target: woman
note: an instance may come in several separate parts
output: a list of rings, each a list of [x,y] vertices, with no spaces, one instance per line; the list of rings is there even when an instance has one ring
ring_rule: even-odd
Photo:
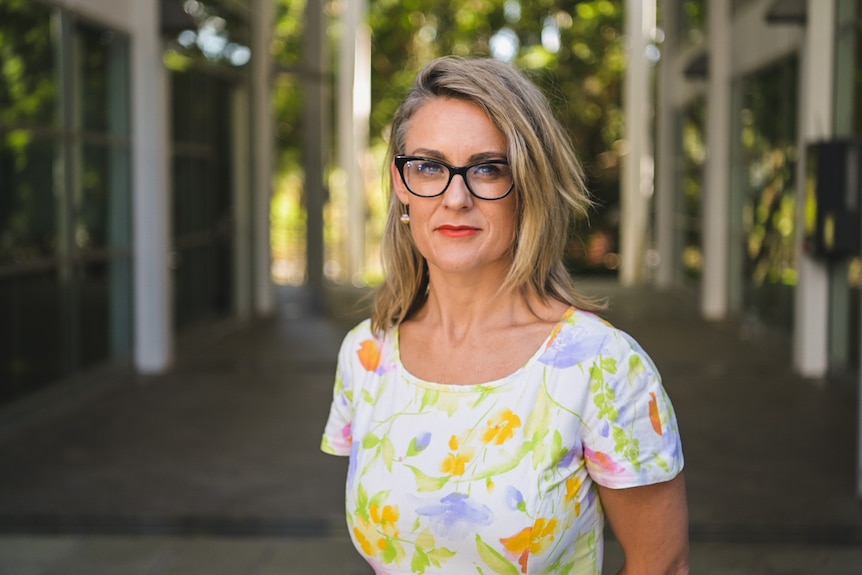
[[[325,452],[350,456],[346,493],[348,522],[353,543],[378,573],[601,573],[603,550],[602,534],[605,514],[626,556],[623,573],[687,573],[687,512],[682,474],[683,458],[674,412],[651,360],[631,338],[592,315],[598,306],[576,292],[562,262],[571,219],[589,205],[583,177],[569,141],[537,87],[510,66],[493,60],[446,57],[432,62],[421,71],[393,121],[390,149],[391,198],[383,248],[386,280],[376,294],[372,317],[347,334],[340,352],[332,407],[321,447]]]

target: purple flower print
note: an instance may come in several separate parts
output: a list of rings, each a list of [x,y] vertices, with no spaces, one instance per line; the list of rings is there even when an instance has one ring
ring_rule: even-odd
[[[512,486],[507,486],[505,494],[505,498],[506,504],[510,509],[515,510],[519,509],[522,505],[524,500],[521,492],[516,488]]]
[[[572,447],[560,461],[557,466],[559,468],[568,468],[576,458],[580,459],[584,455],[580,444],[576,444],[576,445]]]
[[[357,461],[357,457],[360,443],[357,439],[352,442],[350,457],[349,455],[349,460],[347,476],[347,485],[352,487],[354,479],[356,468],[358,464]]]
[[[600,339],[590,335],[583,326],[576,325],[564,327],[538,361],[547,365],[559,368],[566,368],[574,366],[599,354],[604,346],[606,337]]]
[[[412,439],[408,447],[407,456],[414,456],[423,451],[430,444],[431,436],[431,432],[423,432]]]
[[[426,506],[417,509],[416,514],[430,517],[431,527],[435,535],[452,540],[461,539],[469,535],[473,526],[486,526],[491,524],[493,520],[493,514],[487,506],[473,501],[465,494],[453,492],[441,499],[439,503]]]

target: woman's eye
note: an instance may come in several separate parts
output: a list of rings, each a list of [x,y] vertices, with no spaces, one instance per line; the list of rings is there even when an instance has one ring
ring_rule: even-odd
[[[434,175],[438,175],[442,173],[443,169],[442,165],[434,162],[418,162],[416,165],[416,169],[419,173],[430,176]]]
[[[508,167],[501,164],[481,164],[474,167],[474,172],[477,176],[488,179],[492,179],[504,177],[507,173]]]

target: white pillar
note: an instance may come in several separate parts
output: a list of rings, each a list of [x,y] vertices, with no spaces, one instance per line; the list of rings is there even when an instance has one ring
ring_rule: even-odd
[[[345,175],[347,196],[347,235],[348,275],[354,283],[358,282],[365,263],[365,223],[366,219],[365,178],[361,167],[368,145],[370,109],[370,33],[364,21],[367,11],[367,0],[352,0],[346,3],[342,30],[338,82],[338,106],[339,162]]]
[[[656,285],[661,288],[666,288],[672,285],[676,276],[678,257],[676,242],[677,225],[675,219],[676,203],[675,192],[676,152],[677,148],[674,128],[675,124],[675,109],[673,103],[674,76],[670,49],[663,49],[659,66],[656,111],[656,189],[655,193],[656,211],[655,223],[657,251],[659,256],[659,264],[656,277]],[[675,0],[663,0],[662,5],[663,22],[662,26],[664,30],[671,31],[676,29],[675,9],[679,8]],[[673,38],[674,44],[678,40]]]
[[[800,136],[799,149],[804,151],[808,143],[830,137],[833,133],[834,31],[835,5],[834,0],[808,0],[805,44],[801,51],[800,100]],[[820,377],[826,374],[828,361],[829,287],[828,269],[825,264],[810,257],[802,247],[802,231],[798,235],[798,283],[794,294],[795,302],[793,342],[793,358],[796,370],[804,377]],[[803,229],[804,206],[805,156],[803,152],[798,163],[797,182],[797,231]]]
[[[648,38],[655,26],[655,0],[626,0],[626,25],[627,62],[623,95],[627,146],[623,159],[621,185],[620,252],[621,256],[620,281],[625,285],[631,285],[642,280],[645,275],[644,257],[647,239],[647,225],[649,213],[649,198],[653,191],[652,170],[652,159],[649,142],[649,130],[652,108],[650,77],[650,67],[645,56]]]
[[[270,51],[274,22],[274,2],[270,0],[257,0],[254,5],[252,28],[252,57],[251,61],[252,89],[252,134],[253,168],[252,174],[253,190],[253,242],[254,264],[254,308],[259,315],[270,315],[275,309],[274,288],[271,277],[270,210],[274,164],[274,120],[271,101],[272,59]]]
[[[719,321],[727,316],[729,301],[729,227],[731,99],[731,0],[710,0],[707,4],[709,69],[706,136],[708,154],[706,159],[702,213],[704,263],[702,280],[701,311],[705,318]]]
[[[158,0],[138,0],[132,4],[135,24],[132,37],[131,79],[132,111],[132,174],[134,269],[134,364],[141,373],[160,373],[169,368],[173,360],[172,293],[169,260],[170,239],[169,134],[168,73],[163,65]]]

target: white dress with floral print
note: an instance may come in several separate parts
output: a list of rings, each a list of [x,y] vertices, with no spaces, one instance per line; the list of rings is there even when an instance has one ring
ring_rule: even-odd
[[[594,483],[611,488],[626,488],[670,480],[683,469],[683,456],[674,412],[652,361],[631,337],[590,314],[570,309],[532,358],[520,370],[500,380],[474,385],[446,385],[425,381],[411,375],[400,363],[397,330],[376,338],[366,320],[346,335],[339,354],[333,401],[321,446],[324,452],[350,456],[346,490],[347,523],[355,546],[378,573],[600,574],[603,554],[602,530],[605,522]]]

